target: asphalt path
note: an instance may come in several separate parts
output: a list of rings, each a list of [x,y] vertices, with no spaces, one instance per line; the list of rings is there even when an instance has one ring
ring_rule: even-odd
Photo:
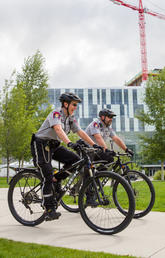
[[[98,252],[102,251],[108,253],[124,255],[133,255],[139,257],[165,258],[165,213],[157,212],[152,212],[140,219],[133,219],[127,228],[121,232],[115,235],[101,235],[91,230],[83,221],[79,213],[69,213],[61,207],[58,209],[61,211],[62,215],[58,221],[45,222],[35,227],[26,227],[18,223],[11,214],[8,207],[7,198],[7,193],[8,189],[0,189],[0,238],[4,238],[19,241],[31,243],[44,244],[52,246],[69,248],[82,250],[86,250]]]

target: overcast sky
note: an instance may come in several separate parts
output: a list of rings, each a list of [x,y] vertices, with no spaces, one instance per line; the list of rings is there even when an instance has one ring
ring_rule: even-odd
[[[24,59],[35,54],[36,50],[39,49],[46,60],[46,68],[50,77],[49,84],[49,88],[74,87],[95,87],[99,88],[104,87],[119,87],[123,85],[136,74],[141,71],[140,42],[139,37],[138,16],[138,12],[122,6],[117,5],[108,0],[4,0],[0,0],[0,86],[4,85],[4,80],[9,78],[14,69],[19,71],[24,62]],[[149,69],[165,67],[165,21],[145,14],[146,26],[146,33],[148,64]],[[161,0],[143,0],[143,5],[148,8],[159,13],[165,14],[165,1]],[[122,0],[125,2],[138,6],[139,0]]]

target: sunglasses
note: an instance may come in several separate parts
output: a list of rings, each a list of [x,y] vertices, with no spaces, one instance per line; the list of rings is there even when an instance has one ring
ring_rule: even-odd
[[[108,118],[113,118],[115,116],[108,116]]]

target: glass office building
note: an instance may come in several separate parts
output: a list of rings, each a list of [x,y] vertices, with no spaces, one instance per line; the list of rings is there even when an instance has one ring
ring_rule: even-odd
[[[98,114],[101,109],[106,108],[113,110],[117,116],[113,120],[112,127],[119,136],[124,140],[127,145],[131,147],[137,152],[139,145],[139,141],[138,134],[141,133],[154,130],[153,128],[145,125],[140,122],[136,117],[137,112],[141,110],[146,110],[143,100],[145,90],[142,86],[140,87],[134,87],[112,88],[106,88],[98,89],[94,88],[90,89],[84,88],[62,89],[48,89],[48,93],[50,101],[50,103],[54,105],[54,109],[60,106],[59,97],[63,92],[73,92],[79,96],[82,100],[82,104],[79,104],[75,114],[78,122],[83,130],[85,129],[90,122],[94,119],[98,117]]]

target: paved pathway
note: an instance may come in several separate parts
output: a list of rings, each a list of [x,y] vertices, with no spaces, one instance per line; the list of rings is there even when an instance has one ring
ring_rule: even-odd
[[[0,238],[5,238],[17,241],[50,245],[53,246],[94,251],[98,252],[101,251],[114,254],[127,255],[133,255],[139,257],[165,258],[165,213],[155,212],[151,212],[143,218],[136,220],[134,219],[128,227],[123,231],[115,235],[109,236],[101,235],[93,231],[84,223],[79,214],[70,213],[61,208],[62,215],[58,221],[45,222],[35,227],[26,227],[18,223],[11,215],[7,203],[7,189],[0,189]]]

